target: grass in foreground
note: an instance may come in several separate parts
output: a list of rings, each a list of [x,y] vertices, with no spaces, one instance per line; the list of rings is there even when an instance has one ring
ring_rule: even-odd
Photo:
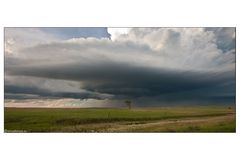
[[[176,107],[172,108],[167,108],[137,109],[127,110],[129,109],[103,108],[99,109],[93,108],[86,109],[68,108],[14,108],[4,108],[4,126],[5,132],[235,132],[235,128],[236,124],[235,119],[235,111],[236,110],[222,107],[188,107],[180,108]]]

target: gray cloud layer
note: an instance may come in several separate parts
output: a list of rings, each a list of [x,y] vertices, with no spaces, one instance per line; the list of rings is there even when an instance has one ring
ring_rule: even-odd
[[[44,97],[61,97],[86,99],[90,98],[97,99],[133,99],[137,104],[156,105],[162,103],[174,102],[178,103],[182,102],[197,103],[225,103],[234,102],[235,96],[235,28],[133,28],[126,34],[121,35],[113,41],[106,38],[99,39],[93,38],[83,38],[66,40],[34,45],[29,47],[22,47],[11,54],[5,54],[5,92],[13,97],[12,94],[31,94]]]

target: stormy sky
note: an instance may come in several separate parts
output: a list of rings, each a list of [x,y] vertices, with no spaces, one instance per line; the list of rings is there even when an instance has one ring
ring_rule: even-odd
[[[157,106],[163,104],[224,104],[235,103],[235,69],[236,59],[235,28],[5,28],[5,99],[52,99],[72,98],[86,101],[95,100],[107,101],[114,104],[117,100],[120,102],[130,98],[136,106]]]

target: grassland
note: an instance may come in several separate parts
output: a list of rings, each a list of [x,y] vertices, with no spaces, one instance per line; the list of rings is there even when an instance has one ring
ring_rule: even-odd
[[[67,108],[8,108],[4,107],[4,126],[5,132],[235,132],[236,128],[235,113],[235,109],[224,107],[177,107],[142,109],[135,109],[99,108],[100,109],[92,108],[87,109]]]

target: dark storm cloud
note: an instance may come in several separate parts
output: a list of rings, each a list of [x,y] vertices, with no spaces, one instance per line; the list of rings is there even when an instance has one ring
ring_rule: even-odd
[[[37,95],[32,94],[28,94],[18,93],[20,94],[8,93],[6,92],[4,95],[4,99],[9,100],[20,100],[35,99],[41,99],[45,97],[41,97]]]
[[[144,104],[144,100],[150,103],[159,104],[165,102],[214,102],[234,102],[235,96],[235,47],[231,46],[234,41],[234,36],[231,38],[232,32],[225,30],[202,29],[198,28],[190,29],[179,29],[137,28],[131,30],[128,35],[121,36],[116,40],[88,38],[89,39],[74,39],[62,42],[49,43],[21,49],[16,56],[9,55],[5,57],[5,73],[8,78],[6,81],[8,85],[5,86],[5,93],[16,94],[33,94],[44,97],[61,97],[86,99],[90,98],[97,99],[134,99],[139,105]],[[17,78],[14,79],[10,76],[24,76],[23,81],[32,81],[29,84],[24,82],[19,83],[14,86],[14,82],[20,82]],[[41,81],[35,80],[40,77]],[[224,41],[225,34],[228,35]],[[221,46],[222,42],[226,46]]]
[[[140,67],[123,64],[110,63],[106,64],[106,61],[104,65],[103,63],[93,65],[89,64],[75,64],[60,66],[55,66],[51,67],[47,66],[37,67],[35,66],[19,68],[11,68],[8,72],[9,74],[29,76],[35,76],[54,79],[63,79],[67,80],[80,81],[83,89],[116,95],[137,96],[151,96],[173,92],[178,92],[208,87],[212,86],[216,86],[223,83],[234,79],[234,73],[220,72],[200,72],[184,71],[157,69],[145,67]]]
[[[90,98],[97,99],[103,99],[103,98],[100,94],[87,92],[83,92],[79,93],[75,92],[53,92],[49,90],[45,89],[41,89],[36,87],[24,86],[9,85],[5,85],[4,91],[6,94],[5,93],[5,98],[14,99],[15,96],[15,99],[19,99],[36,98],[44,97],[47,98],[71,98],[86,99]]]

